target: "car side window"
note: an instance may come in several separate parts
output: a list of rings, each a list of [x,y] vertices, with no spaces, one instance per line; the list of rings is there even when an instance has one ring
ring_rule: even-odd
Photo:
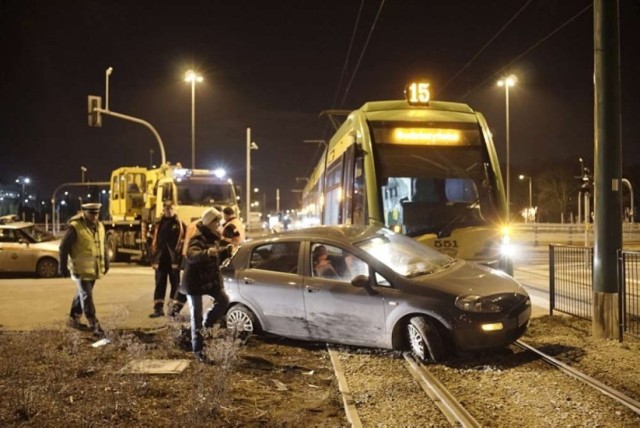
[[[391,285],[389,281],[387,279],[377,272],[376,271],[375,276],[376,284],[380,286],[386,287],[390,287]]]
[[[12,242],[16,242],[15,236],[12,230],[10,229],[0,229],[0,242],[6,242],[4,243]]]
[[[311,271],[313,277],[317,277],[340,280],[349,282],[358,275],[369,275],[369,267],[367,263],[347,251],[337,247],[320,243],[312,243],[311,250]]]
[[[298,267],[298,258],[300,242],[279,242],[277,243],[271,243],[255,247],[252,251],[251,255],[249,268],[271,271],[289,273],[297,273]]]

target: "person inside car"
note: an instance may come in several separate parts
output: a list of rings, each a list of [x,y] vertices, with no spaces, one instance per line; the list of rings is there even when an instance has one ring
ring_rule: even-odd
[[[327,248],[323,245],[317,245],[313,250],[313,270],[314,276],[326,278],[335,279],[340,278],[333,266],[331,262],[328,258],[328,253]]]

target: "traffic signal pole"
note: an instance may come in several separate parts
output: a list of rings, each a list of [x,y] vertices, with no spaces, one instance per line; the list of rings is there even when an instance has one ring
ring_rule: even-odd
[[[594,337],[611,339],[619,337],[620,333],[618,329],[620,314],[617,304],[619,279],[617,253],[622,247],[622,177],[620,83],[619,22],[619,5],[617,0],[594,0],[594,66],[595,72],[594,141],[595,181],[594,191],[595,203],[595,232],[593,274],[593,311],[592,332]]]
[[[153,126],[148,122],[138,118],[115,112],[109,110],[109,78],[113,71],[113,67],[109,67],[105,72],[105,109],[102,108],[102,99],[100,96],[88,95],[88,125],[91,127],[101,127],[102,125],[101,115],[103,114],[140,124],[148,128],[154,135],[159,145],[161,158],[161,165],[165,165],[166,161],[164,146],[159,134]]]

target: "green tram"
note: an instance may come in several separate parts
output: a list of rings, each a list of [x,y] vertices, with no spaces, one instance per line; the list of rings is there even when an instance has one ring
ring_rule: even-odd
[[[482,114],[473,110],[467,104],[429,100],[428,83],[413,83],[405,89],[406,100],[369,102],[349,114],[328,143],[303,192],[303,214],[307,224],[382,224],[394,231],[411,237],[449,255],[483,264],[512,273],[512,263],[509,254],[509,234],[504,186],[491,133]]]

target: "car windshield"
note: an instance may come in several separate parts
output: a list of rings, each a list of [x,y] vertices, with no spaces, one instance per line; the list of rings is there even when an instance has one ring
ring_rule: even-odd
[[[387,232],[362,242],[357,243],[356,245],[397,273],[407,278],[430,274],[442,269],[452,264],[456,260],[410,238],[388,231]]]
[[[27,237],[30,241],[37,242],[42,242],[51,241],[57,239],[53,235],[48,232],[38,228],[32,225],[27,227],[21,228],[19,230],[20,233]]]

